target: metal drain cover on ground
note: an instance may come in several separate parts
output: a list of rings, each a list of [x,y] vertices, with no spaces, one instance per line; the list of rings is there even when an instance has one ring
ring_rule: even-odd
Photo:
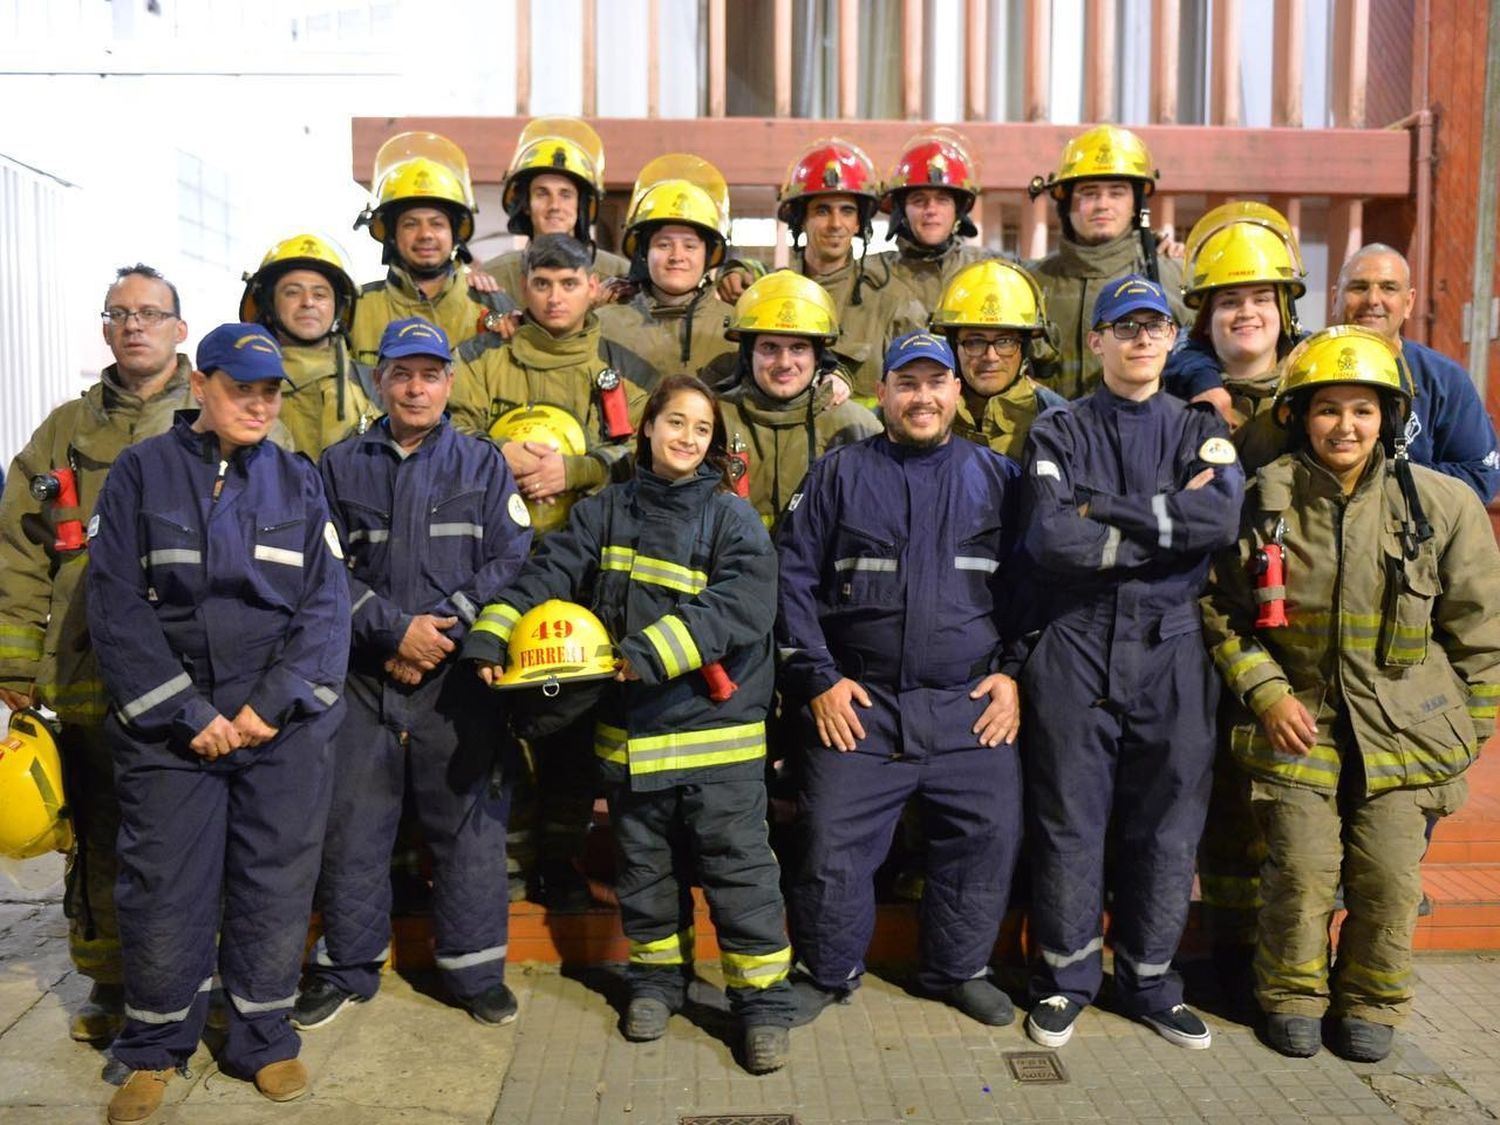
[[[1003,1056],[1015,1081],[1028,1084],[1065,1083],[1067,1079],[1057,1054],[1051,1051],[1038,1051],[1034,1052],[1008,1052]]]
[[[695,1115],[679,1117],[679,1125],[796,1125],[795,1117],[790,1114],[734,1114]]]

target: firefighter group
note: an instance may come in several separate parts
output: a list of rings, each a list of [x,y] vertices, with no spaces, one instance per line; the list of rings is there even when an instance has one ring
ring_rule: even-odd
[[[1374,243],[1341,264],[1332,327],[1309,335],[1297,321],[1307,275],[1293,226],[1259,201],[1213,207],[1179,244],[1148,226],[1158,173],[1142,140],[1114,125],[1082,131],[1030,190],[1054,201],[1062,240],[1050,257],[1022,264],[972,244],[981,173],[959,133],[932,127],[913,136],[884,180],[856,142],[827,138],[794,157],[777,197],[793,264],[773,272],[730,247],[729,187],[710,161],[683,152],[652,159],[634,181],[618,255],[597,243],[604,147],[584,120],[542,117],[523,129],[503,185],[503,210],[526,248],[474,263],[475,202],[464,152],[435,133],[393,135],[377,153],[362,227],[382,246],[386,276],[359,287],[332,237],[293,232],[248,273],[237,318],[206,333],[190,361],[179,291],[144,263],[121,268],[103,296],[102,333],[115,359],[94,385],[47,416],[7,472],[0,515],[0,700],[14,712],[0,755],[0,850],[18,858],[66,850],[70,954],[93,988],[70,1022],[74,1039],[110,1043],[111,1123],[146,1121],[211,1024],[221,1068],[281,1102],[309,1089],[298,1037],[376,995],[392,943],[393,847],[426,849],[434,960],[452,1004],[489,1026],[519,1015],[505,978],[510,902],[528,896],[554,911],[586,910],[601,891],[581,862],[598,796],[606,798],[620,920],[630,948],[620,1032],[632,1042],[660,1039],[694,979],[694,887],[707,898],[742,1066],[766,1074],[789,1061],[792,1029],[859,997],[882,875],[919,904],[914,990],[989,1026],[1023,1022],[1036,1044],[1062,1049],[1081,1019],[1137,1019],[1183,1049],[1211,1046],[1174,965],[1197,881],[1217,981],[1275,1052],[1380,1060],[1412,1003],[1421,859],[1438,819],[1455,811],[1500,703],[1500,557],[1484,508],[1500,484],[1495,432],[1462,367],[1401,334],[1418,296],[1400,252]],[[1002,989],[990,966],[1009,909],[1027,916],[1025,989]],[[1104,983],[1106,935],[1113,955],[1109,1015],[1086,1014]],[[871,248],[880,212],[894,246]]]

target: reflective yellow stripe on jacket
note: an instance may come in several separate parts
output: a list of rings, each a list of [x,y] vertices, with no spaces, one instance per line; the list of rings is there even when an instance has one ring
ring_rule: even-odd
[[[707,586],[707,576],[704,572],[691,569],[668,561],[637,554],[631,547],[607,546],[601,551],[601,569],[606,571],[627,572],[632,580],[659,586],[690,595],[700,593]]]
[[[45,630],[40,627],[27,625],[0,625],[0,660],[40,661],[43,654]]]
[[[595,729],[595,755],[606,762],[627,765],[631,774],[645,774],[728,765],[764,757],[765,750],[765,723],[757,722],[705,730],[632,738],[622,729],[601,723]]]
[[[502,649],[508,644],[511,632],[521,615],[514,607],[503,603],[495,603],[485,607],[471,628],[473,632],[492,634],[498,638]]]

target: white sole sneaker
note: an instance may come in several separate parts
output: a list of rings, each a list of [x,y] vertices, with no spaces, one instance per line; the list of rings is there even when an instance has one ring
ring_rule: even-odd
[[[1063,1046],[1069,1042],[1074,1032],[1081,1011],[1074,1016],[1074,1020],[1061,1030],[1053,1031],[1040,1027],[1030,1014],[1025,1021],[1025,1030],[1027,1034],[1033,1041],[1042,1046],[1055,1049]]]
[[[1188,1034],[1168,1024],[1154,1020],[1149,1017],[1143,1017],[1142,1022],[1149,1026],[1170,1043],[1189,1050],[1201,1050],[1210,1048],[1212,1041],[1212,1034],[1207,1028],[1200,1034]]]

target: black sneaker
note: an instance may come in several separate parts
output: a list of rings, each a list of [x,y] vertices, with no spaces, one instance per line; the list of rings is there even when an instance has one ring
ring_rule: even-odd
[[[671,1014],[671,1008],[661,999],[648,996],[631,997],[622,1029],[625,1038],[633,1042],[647,1042],[659,1039],[665,1034]]]
[[[1321,1043],[1321,1026],[1318,1020],[1311,1017],[1279,1013],[1271,1013],[1266,1016],[1265,1038],[1268,1045],[1284,1056],[1295,1058],[1310,1058],[1319,1051]]]
[[[744,1034],[744,1056],[746,1069],[753,1074],[764,1074],[773,1072],[785,1066],[789,1059],[790,1047],[788,1030],[784,1027],[772,1025],[754,1025],[746,1027]]]
[[[1013,1006],[1008,996],[987,978],[977,978],[966,981],[943,994],[942,999],[948,1004],[976,1021],[991,1026],[1006,1026],[1014,1022],[1015,1014]]]
[[[1342,1058],[1348,1061],[1367,1063],[1379,1062],[1388,1056],[1392,1047],[1394,1027],[1349,1017],[1338,1019],[1333,1036],[1333,1050]]]
[[[1206,1049],[1211,1046],[1211,1033],[1201,1019],[1186,1004],[1178,1004],[1168,1009],[1141,1016],[1142,1021],[1155,1030],[1167,1040],[1175,1045],[1189,1049]]]
[[[826,1007],[835,1004],[849,1004],[851,1000],[851,991],[843,989],[824,989],[808,977],[798,974],[791,981],[795,1006],[791,1027],[800,1027],[812,1023]]]
[[[1060,1048],[1069,1041],[1073,1033],[1076,1021],[1082,1010],[1082,1006],[1060,994],[1048,997],[1038,1002],[1032,1009],[1026,1020],[1025,1029],[1029,1037],[1038,1044],[1050,1048]]]
[[[464,1001],[464,1005],[475,1020],[488,1025],[502,1025],[515,1021],[518,1011],[518,1001],[513,992],[502,982],[491,987],[477,996]]]
[[[300,1030],[312,1030],[326,1025],[331,1022],[348,1006],[365,1002],[366,998],[344,991],[326,979],[315,977],[308,986],[301,991],[295,1002],[291,1018],[292,1026]]]

